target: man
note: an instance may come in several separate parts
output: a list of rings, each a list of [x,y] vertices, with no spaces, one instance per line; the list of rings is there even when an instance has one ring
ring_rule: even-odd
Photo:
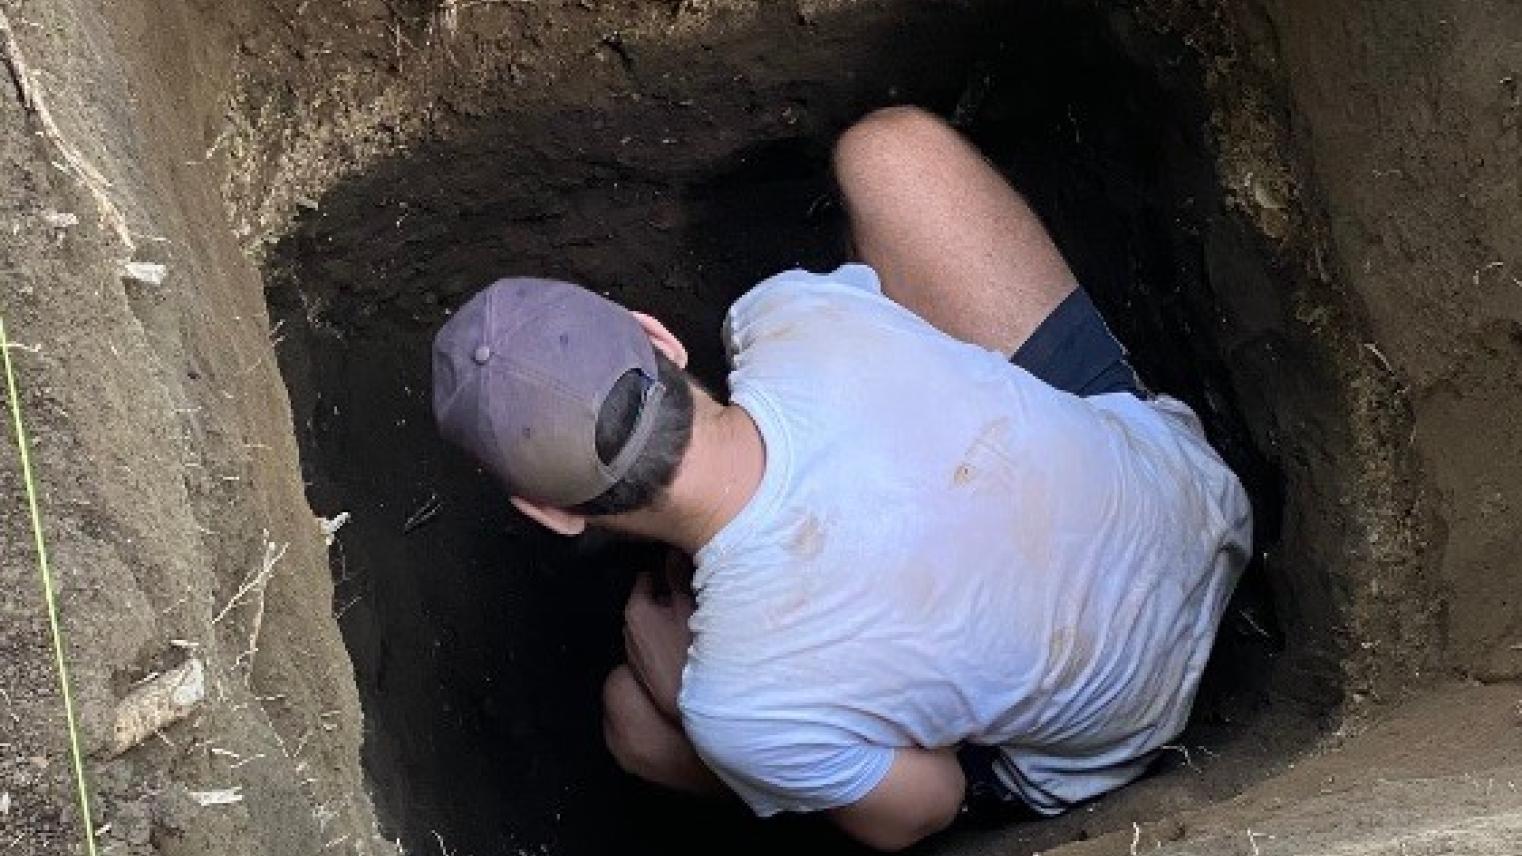
[[[823,811],[855,838],[886,851],[905,847],[952,822],[972,781],[1004,800],[1047,815],[1133,780],[1183,727],[1224,606],[1250,551],[1249,502],[1182,403],[1148,394],[1035,215],[989,165],[946,124],[914,108],[892,108],[869,116],[842,135],[834,164],[860,261],[822,276],[794,270],[763,282],[731,307],[723,330],[733,366],[726,405],[685,377],[686,349],[660,322],[563,283],[504,279],[473,299],[438,333],[434,405],[441,428],[504,481],[522,513],[567,536],[593,525],[669,543],[695,558],[692,592],[658,596],[649,577],[637,582],[626,612],[627,662],[606,679],[605,739],[623,768],[658,784],[699,793],[734,792],[760,814]]]

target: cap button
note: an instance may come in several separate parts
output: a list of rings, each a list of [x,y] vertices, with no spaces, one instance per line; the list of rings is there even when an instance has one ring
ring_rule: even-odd
[[[492,354],[491,348],[485,345],[480,345],[474,351],[472,356],[475,362],[479,364],[485,364],[490,358]]]

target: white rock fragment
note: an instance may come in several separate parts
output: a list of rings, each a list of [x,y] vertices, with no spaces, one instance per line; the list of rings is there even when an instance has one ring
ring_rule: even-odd
[[[317,517],[318,523],[326,545],[331,546],[336,539],[336,534],[349,520],[351,516],[350,512],[344,511],[331,518]]]
[[[116,708],[112,744],[107,748],[106,758],[115,757],[134,747],[153,734],[185,718],[196,709],[205,698],[206,690],[205,671],[201,660],[192,657],[182,664],[138,686],[119,702]]]
[[[64,229],[79,225],[80,219],[76,214],[68,212],[60,212],[51,210],[47,210],[42,215],[42,219],[48,226],[59,229]]]
[[[0,818],[9,816],[11,805],[11,797],[8,791],[0,792]]]
[[[306,196],[299,195],[292,197],[295,204],[302,208],[314,211],[319,210],[319,203],[315,200]]]
[[[189,797],[202,807],[209,807],[234,804],[241,802],[243,798],[240,787],[235,787],[202,791],[189,791]]]
[[[167,267],[163,264],[151,262],[127,262],[124,266],[124,276],[129,279],[153,286],[158,286],[162,284],[167,274]]]
[[[1261,180],[1254,180],[1251,185],[1251,191],[1254,201],[1263,209],[1274,211],[1282,211],[1288,207],[1288,203],[1280,192]]]

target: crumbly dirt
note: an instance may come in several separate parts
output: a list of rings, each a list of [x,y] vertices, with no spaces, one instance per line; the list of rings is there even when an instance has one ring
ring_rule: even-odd
[[[727,301],[774,268],[837,262],[843,248],[825,166],[830,136],[870,107],[908,100],[951,114],[1028,194],[1155,385],[1191,401],[1254,494],[1261,553],[1230,613],[1193,726],[1151,779],[1054,822],[950,835],[944,852],[1502,853],[1519,830],[1521,679],[1522,397],[1521,11],[1504,0],[1291,3],[1283,0],[1058,0],[1018,5],[878,0],[590,0],[536,3],[412,0],[281,0],[252,4],[0,0],[10,32],[1,79],[0,308],[13,339],[55,571],[103,853],[191,855],[392,852],[563,854],[808,847],[828,832],[808,823],[761,824],[657,795],[621,777],[598,747],[596,685],[617,654],[617,604],[630,568],[659,557],[606,542],[557,543],[508,518],[496,489],[439,445],[428,426],[426,340],[435,323],[470,291],[508,269],[577,277],[672,321],[693,345],[701,374],[723,382],[714,330]],[[17,459],[7,444],[0,467],[0,855],[77,852],[80,831]],[[210,699],[198,714],[114,761],[99,758],[117,699],[192,651],[209,664]],[[262,598],[218,615],[273,548],[280,555]],[[311,510],[354,514],[330,553]],[[166,264],[159,286],[122,277],[126,260]],[[242,802],[202,808],[190,793],[232,787]],[[82,178],[70,158],[98,168],[103,183]]]
[[[1354,736],[1333,735],[1321,749],[1274,778],[1225,803],[1152,821],[1141,817],[1106,835],[1058,850],[1066,856],[1105,856],[1132,851],[1184,856],[1280,856],[1284,854],[1333,854],[1337,856],[1410,856],[1414,854],[1517,854],[1522,819],[1522,694],[1517,687],[1451,684],[1390,712],[1381,722]]]

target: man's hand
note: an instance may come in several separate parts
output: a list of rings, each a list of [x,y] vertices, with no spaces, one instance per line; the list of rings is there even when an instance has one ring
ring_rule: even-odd
[[[876,849],[889,852],[901,850],[950,825],[959,812],[966,783],[953,749],[928,750],[916,748],[898,749],[888,774],[882,782],[857,803],[830,811],[832,819],[852,837]]]
[[[657,594],[653,575],[641,572],[637,577],[625,608],[624,635],[627,661],[635,676],[648,692],[660,712],[674,723],[680,723],[678,704],[681,676],[692,638],[689,622],[695,607],[693,597],[684,591],[674,590],[661,596]]]

